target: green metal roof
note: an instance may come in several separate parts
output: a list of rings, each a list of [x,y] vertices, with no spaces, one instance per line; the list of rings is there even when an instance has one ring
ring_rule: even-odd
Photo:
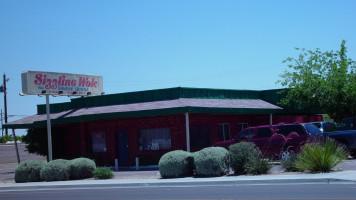
[[[215,99],[260,99],[260,91],[244,90],[236,90],[196,88],[190,88],[176,87],[178,88],[173,88],[153,90],[134,92],[114,94],[105,95],[99,96],[83,97],[79,98],[71,99],[71,102],[63,103],[51,104],[50,107],[51,113],[61,112],[70,109],[75,109],[87,107],[105,106],[112,105],[147,102],[185,98]],[[37,106],[37,113],[42,114],[46,113],[46,108],[44,104]]]
[[[197,88],[191,88],[177,87],[173,88],[152,90],[133,92],[95,96],[71,99],[71,102],[52,104],[50,106],[51,113],[61,112],[66,110],[84,108],[101,106],[118,105],[134,103],[150,102],[155,101],[169,100],[183,98],[212,99],[260,99],[279,106],[278,102],[287,94],[280,92],[284,89],[264,90],[260,91],[256,90],[239,90],[219,89]],[[303,107],[300,105],[295,105],[291,106],[282,106],[285,112],[308,113],[315,113],[322,112],[316,106],[308,107]],[[46,114],[46,106],[43,104],[37,106],[37,114]]]
[[[289,106],[279,106],[284,109],[273,108],[285,95],[285,93],[281,93],[282,89],[260,91],[246,90],[210,89],[204,88],[185,88],[179,87],[173,88],[143,91],[104,95],[100,96],[84,97],[72,99],[70,102],[50,104],[51,115],[56,114],[66,116],[64,117],[58,117],[51,121],[56,124],[92,120],[115,119],[120,118],[137,117],[159,115],[185,113],[185,112],[200,113],[245,114],[259,114],[278,113],[301,114],[319,114],[323,112],[315,107],[311,108],[303,108],[299,105]],[[262,106],[257,109],[250,103],[246,107],[232,106],[219,107],[216,103],[197,101],[186,104],[176,104],[170,107],[160,107],[152,103],[158,102],[159,106],[162,102],[180,99],[203,99],[210,100],[216,99],[227,100],[261,100],[272,104],[272,108],[262,102]],[[9,123],[4,125],[4,128],[28,128],[32,127],[45,126],[45,121],[43,118],[46,112],[45,105],[38,105],[38,115],[33,116],[34,118],[20,120],[18,123]],[[122,105],[126,108],[119,111],[110,110],[104,112],[101,110],[109,108],[107,106],[119,106]],[[76,111],[92,109],[98,109],[98,112],[86,113],[76,112]],[[135,109],[125,109],[135,103]],[[66,114],[75,112],[76,115]]]

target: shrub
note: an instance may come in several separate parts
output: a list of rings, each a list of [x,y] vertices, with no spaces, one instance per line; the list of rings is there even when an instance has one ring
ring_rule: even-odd
[[[26,160],[28,161],[21,162],[15,171],[15,178],[14,178],[16,183],[29,182],[34,182],[41,181],[40,172],[46,163],[42,160]]]
[[[100,167],[96,169],[95,169],[93,173],[95,179],[110,179],[114,177],[114,175],[110,169],[106,167]]]
[[[320,144],[306,145],[302,147],[301,152],[298,156],[298,160],[296,162],[296,167],[303,171],[308,171],[313,173],[320,172],[329,172],[337,165],[342,161],[347,158],[348,153],[344,146],[342,146],[336,142],[330,139],[327,139],[324,144]]]
[[[230,160],[229,157],[229,153],[225,148],[219,147],[211,147],[203,149],[202,150],[194,154],[194,163],[197,177],[198,176],[219,176],[224,175],[229,173],[229,164]]]
[[[268,172],[272,166],[269,162],[269,160],[265,159],[257,158],[259,159],[254,159],[249,162],[246,167],[246,170],[247,174],[251,174],[256,175],[264,174],[268,173]]]
[[[231,166],[235,174],[247,174],[248,172],[247,168],[248,168],[249,163],[254,162],[252,161],[256,162],[261,159],[261,151],[256,147],[254,143],[247,142],[243,142],[232,145],[230,145],[229,150],[231,161],[230,160]],[[253,164],[258,165],[254,167],[256,167],[260,164],[257,163]]]
[[[89,178],[93,177],[93,172],[96,168],[96,167],[95,163],[91,160],[87,158],[77,158],[70,161],[70,178],[73,179],[82,179]]]
[[[281,163],[282,167],[288,172],[295,172],[300,171],[296,166],[296,162],[298,158],[297,154],[292,154],[290,158],[286,160],[283,160]]]
[[[7,143],[9,141],[13,141],[13,137],[9,135],[5,136],[7,135],[1,137],[0,135],[0,143]]]
[[[167,153],[163,155],[159,161],[159,171],[162,177],[162,178],[166,178],[181,177],[193,175],[193,158],[191,153],[185,151],[179,150],[175,150],[177,151],[172,151]]]
[[[42,180],[49,181],[62,181],[69,180],[70,176],[70,161],[62,159],[57,159],[59,160],[54,160],[49,162],[45,165],[41,171],[40,175]]]

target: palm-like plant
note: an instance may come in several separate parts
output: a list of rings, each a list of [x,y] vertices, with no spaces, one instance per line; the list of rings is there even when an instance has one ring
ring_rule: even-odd
[[[330,172],[334,167],[347,158],[348,152],[345,147],[341,145],[335,141],[327,138],[324,144],[306,145],[302,148],[300,153],[296,161],[296,167],[303,171],[309,171],[313,173],[320,172]]]

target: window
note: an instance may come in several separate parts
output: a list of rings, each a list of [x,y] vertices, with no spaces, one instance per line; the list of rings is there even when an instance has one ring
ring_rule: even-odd
[[[219,131],[219,141],[224,141],[229,140],[231,139],[230,128],[230,124],[224,123],[226,124],[220,124],[218,125]]]
[[[286,136],[290,136],[290,134],[297,135],[306,135],[306,133],[301,125],[295,124],[297,125],[281,125],[276,127],[276,133],[279,134]]]
[[[191,147],[202,148],[206,147],[211,146],[210,135],[210,127],[208,126],[190,126],[190,143]]]
[[[91,133],[92,144],[92,148],[93,152],[106,152],[106,136],[105,132],[95,132]]]
[[[350,130],[354,128],[354,119],[352,118],[346,118],[342,120],[338,125],[339,129],[342,130]]]
[[[254,129],[250,128],[251,129],[246,129],[241,132],[236,138],[238,140],[243,140],[254,139],[254,134],[255,136]]]
[[[171,149],[171,138],[170,129],[168,128],[157,128],[155,129],[143,129],[139,131],[139,150],[158,150]]]
[[[318,127],[313,124],[305,124],[304,126],[308,132],[309,133],[312,135],[322,135],[322,132],[321,131]]]
[[[257,128],[257,138],[269,138],[271,137],[273,133],[271,129],[272,128],[265,127],[267,128]]]
[[[336,123],[330,122],[324,122],[323,125],[323,132],[329,132],[336,131],[337,129],[336,125],[334,124]]]
[[[249,126],[248,123],[238,123],[237,126],[237,133],[239,133],[246,128],[250,127]]]
[[[313,122],[312,124],[316,125],[318,128],[321,128],[322,125],[321,122]]]

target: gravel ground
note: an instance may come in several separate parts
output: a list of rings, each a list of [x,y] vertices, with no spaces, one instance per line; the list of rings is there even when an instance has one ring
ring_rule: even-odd
[[[14,182],[14,172],[18,165],[17,161],[15,148],[13,144],[5,144],[7,145],[0,144],[0,183]],[[159,174],[158,170],[148,170],[144,171],[120,171],[114,172],[115,179],[155,179],[161,178]],[[46,160],[46,157],[38,156],[34,154],[30,154],[25,151],[25,144],[18,144],[20,157],[21,161],[38,159],[41,160]],[[335,168],[335,170],[356,170],[356,159],[349,159],[344,161]],[[295,174],[299,172],[284,172],[284,169],[277,163],[275,163],[270,171],[270,174]]]

